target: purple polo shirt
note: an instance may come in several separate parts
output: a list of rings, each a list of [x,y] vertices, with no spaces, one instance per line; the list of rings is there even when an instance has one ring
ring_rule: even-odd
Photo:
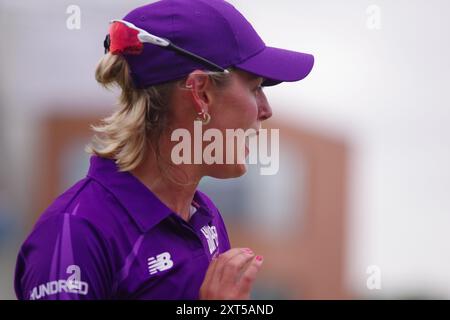
[[[17,260],[15,278],[15,288],[18,299],[198,299],[199,290],[212,257],[231,249],[225,225],[218,210],[207,196],[199,191],[195,192],[193,206],[196,210],[187,223],[166,206],[143,184],[129,172],[119,172],[113,160],[92,156],[87,176],[75,184],[56,199],[41,216],[21,248]]]

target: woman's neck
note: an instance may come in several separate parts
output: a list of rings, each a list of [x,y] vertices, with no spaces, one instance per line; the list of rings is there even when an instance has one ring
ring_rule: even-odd
[[[138,179],[168,207],[186,221],[188,221],[190,216],[190,207],[196,190],[201,177],[196,170],[199,167],[184,165],[176,166],[172,166],[162,172],[160,168],[166,168],[165,163],[170,163],[166,161],[159,165],[154,154],[149,156],[137,167],[129,172]]]

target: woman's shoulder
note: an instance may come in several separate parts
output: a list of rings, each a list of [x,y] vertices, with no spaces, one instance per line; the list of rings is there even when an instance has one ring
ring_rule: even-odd
[[[99,183],[93,179],[86,177],[77,182],[58,196],[41,214],[33,229],[38,229],[43,225],[47,225],[52,221],[64,219],[65,216],[67,220],[76,220],[83,224],[88,225],[95,229],[104,232],[106,227],[110,227],[114,224],[112,220],[117,216],[116,212],[123,210],[109,191]]]
[[[16,264],[15,281],[16,293],[19,299],[42,299],[46,298],[69,299],[74,298],[73,294],[77,293],[84,297],[106,297],[115,267],[113,259],[114,255],[111,245],[111,233],[104,227],[109,225],[108,220],[101,223],[94,218],[98,210],[98,206],[103,200],[97,203],[87,195],[94,186],[88,179],[83,179],[75,184],[63,193],[45,210],[20,248]],[[78,277],[78,281],[85,286],[77,289],[60,286],[62,280],[63,285],[74,276]],[[86,279],[90,279],[90,284],[85,283]],[[103,196],[99,194],[99,199]]]

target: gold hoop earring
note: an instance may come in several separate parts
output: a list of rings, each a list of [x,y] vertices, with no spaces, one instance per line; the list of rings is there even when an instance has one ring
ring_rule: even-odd
[[[211,118],[210,114],[206,111],[202,110],[203,111],[199,113],[197,119],[195,120],[202,121],[203,126],[204,125],[206,125],[210,123]]]

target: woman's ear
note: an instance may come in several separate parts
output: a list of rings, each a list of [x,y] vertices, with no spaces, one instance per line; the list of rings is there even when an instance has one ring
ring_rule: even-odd
[[[198,114],[202,112],[208,112],[209,106],[211,102],[212,95],[211,94],[211,82],[209,78],[208,74],[203,71],[199,70],[195,70],[187,77],[186,82],[185,88],[190,90],[191,95],[196,113]]]
[[[211,98],[210,94],[211,84],[210,78],[206,72],[199,70],[194,70],[188,77],[186,81],[186,88],[191,89],[192,94],[195,101],[199,103],[208,104],[211,102]]]

